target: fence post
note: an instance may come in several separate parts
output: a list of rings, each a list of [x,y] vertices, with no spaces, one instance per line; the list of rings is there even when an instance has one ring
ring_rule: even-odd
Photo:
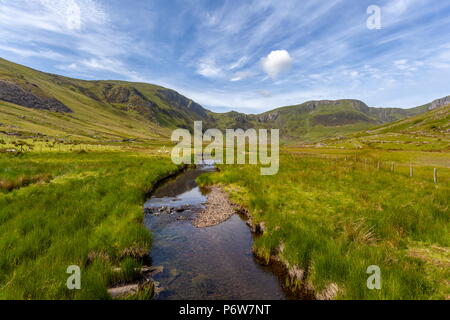
[[[381,169],[380,168],[380,162],[378,159],[377,166],[377,170]]]
[[[437,180],[437,168],[434,168],[434,182],[436,185],[438,181]]]
[[[392,164],[391,170],[393,173],[395,169],[395,165],[393,161]]]
[[[413,168],[411,163],[410,166],[410,177],[413,177]]]

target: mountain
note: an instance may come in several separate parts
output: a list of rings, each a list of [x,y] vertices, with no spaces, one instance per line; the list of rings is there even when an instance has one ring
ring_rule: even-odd
[[[280,128],[282,139],[288,142],[311,142],[362,130],[422,113],[443,102],[436,102],[412,109],[388,108],[372,108],[358,100],[335,100],[310,101],[302,104],[278,108],[261,114],[249,115],[237,112],[219,113],[211,112],[192,100],[170,89],[151,84],[120,81],[92,81],[80,80],[42,72],[0,59],[0,133],[25,137],[47,136],[86,141],[117,141],[133,139],[149,141],[167,140],[174,128],[183,128],[192,129],[194,120],[204,121],[204,128]]]
[[[429,109],[427,110],[433,110],[440,107],[448,105],[450,105],[450,96],[446,96],[446,97],[439,99],[435,100],[430,104],[425,106]]]
[[[423,106],[410,109],[390,108],[371,108],[361,101],[348,99],[346,100],[331,100],[311,101],[298,105],[283,107],[257,115],[246,115],[241,113],[233,112],[222,114],[212,114],[219,128],[241,127],[245,129],[250,127],[263,128],[281,128],[281,135],[287,141],[297,141],[312,142],[325,138],[362,130],[381,124],[394,121],[425,112],[427,108]]]
[[[172,90],[151,84],[116,81],[84,81],[41,72],[5,60],[0,58],[0,131],[28,136],[39,134],[55,137],[69,136],[75,140],[109,140],[129,138],[155,140],[169,137],[171,130],[178,127],[191,128],[194,120],[201,120],[208,124],[214,121],[202,106]]]
[[[429,111],[419,115],[414,116],[391,123],[382,125],[366,131],[362,131],[354,134],[350,134],[344,137],[330,139],[322,141],[321,146],[327,145],[329,146],[346,148],[353,147],[362,148],[367,147],[380,149],[399,150],[410,150],[437,151],[450,150],[450,100],[443,99],[439,99],[429,104],[425,105]]]

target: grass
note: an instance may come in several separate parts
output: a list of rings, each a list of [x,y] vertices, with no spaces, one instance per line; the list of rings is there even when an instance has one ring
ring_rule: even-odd
[[[145,193],[155,181],[176,169],[168,157],[142,152],[99,151],[95,152],[32,152],[19,155],[0,154],[0,178],[2,189],[0,193],[0,283],[0,299],[109,299],[106,288],[113,282],[129,280],[134,277],[132,270],[141,263],[141,258],[151,247],[151,235],[143,225],[142,205]],[[66,270],[69,265],[81,266],[81,290],[68,290],[66,286],[67,275]],[[119,275],[113,273],[112,268],[121,266],[124,271]]]
[[[260,177],[258,168],[250,166],[222,167],[222,172],[200,177],[202,184],[221,183],[229,190],[235,201],[248,208],[256,223],[265,222],[268,231],[255,242],[255,251],[267,260],[276,253],[293,270],[306,270],[307,282],[319,293],[331,283],[338,283],[338,298],[355,299],[421,299],[450,297],[448,286],[449,224],[449,106],[364,132],[376,122],[376,114],[363,115],[347,100],[332,108],[318,107],[314,114],[305,113],[297,106],[278,109],[281,117],[265,125],[284,128],[284,142],[313,141],[326,137],[319,148],[289,146],[283,155],[279,175]],[[176,169],[168,157],[171,144],[167,140],[173,127],[189,127],[197,116],[162,99],[159,86],[115,81],[84,81],[43,73],[0,59],[0,79],[27,86],[32,85],[39,93],[58,99],[72,109],[73,113],[63,114],[27,108],[0,101],[0,253],[0,299],[109,299],[106,288],[113,283],[123,283],[136,279],[136,272],[151,244],[151,236],[142,223],[143,195],[155,181]],[[113,91],[136,90],[157,105],[143,107],[138,96],[125,103],[110,102],[104,93],[109,86]],[[382,291],[370,291],[365,287],[367,266],[378,264],[382,271],[383,287]],[[81,290],[68,290],[66,268],[71,265],[79,265],[82,271]],[[239,114],[216,115],[212,117],[219,128],[229,128],[241,123]],[[152,295],[151,287],[130,298],[145,299]],[[439,184],[433,184],[433,168],[438,168]],[[262,127],[252,115],[247,126]],[[392,116],[398,120],[407,115],[394,110]],[[347,124],[348,116],[362,120]],[[408,177],[412,165],[415,177]],[[357,131],[346,137],[337,136]],[[393,162],[396,170],[389,171]],[[290,285],[299,286],[299,280]]]
[[[348,150],[288,147],[282,153],[279,175],[261,177],[256,166],[223,166],[221,172],[199,177],[201,184],[222,183],[231,194],[233,200],[248,209],[256,223],[264,223],[267,231],[254,242],[255,252],[267,261],[277,254],[292,271],[306,270],[307,279],[286,281],[293,288],[307,284],[319,293],[333,283],[338,285],[338,299],[448,299],[449,223],[448,207],[450,172],[449,154],[444,152],[398,151],[386,152],[374,149]],[[176,169],[170,160],[167,146],[153,146],[147,151],[130,146],[62,143],[50,148],[45,140],[24,140],[33,148],[15,153],[0,153],[0,250],[5,253],[0,258],[0,299],[108,299],[107,286],[135,281],[144,255],[151,247],[151,236],[142,223],[143,195],[155,181]],[[382,269],[382,290],[367,290],[367,266],[376,264]],[[71,265],[79,265],[82,270],[82,290],[68,290],[66,268]],[[153,293],[150,287],[128,299],[149,299]],[[15,138],[3,137],[4,147],[14,147]],[[439,183],[433,184],[433,170],[438,167]],[[411,163],[414,168],[414,178],[409,176]],[[395,171],[390,170],[395,162]]]
[[[191,126],[195,117],[188,111],[175,107],[160,97],[160,90],[166,89],[156,85],[118,81],[87,81],[50,74],[31,69],[0,58],[0,81],[7,81],[26,88],[38,96],[55,98],[70,108],[74,112],[65,114],[28,108],[5,102],[0,100],[0,132],[5,132],[11,134],[19,134],[24,137],[31,136],[38,136],[55,137],[84,142],[111,141],[126,139],[131,139],[155,141],[167,140],[171,132],[170,128]],[[117,103],[106,98],[105,91],[108,87],[113,93],[122,90],[138,91],[137,96],[142,98]],[[147,100],[152,101],[152,106],[148,105]]]
[[[7,192],[27,186],[34,183],[41,182],[48,182],[51,178],[52,177],[48,174],[39,174],[35,175],[29,176],[22,175],[16,178],[12,179],[10,179],[4,178],[0,180],[0,191]]]
[[[371,129],[367,131],[363,131],[340,138],[323,141],[323,144],[336,148],[352,149],[365,148],[384,150],[409,150],[433,152],[450,151],[450,105],[432,110],[428,112]]]
[[[293,287],[306,285],[320,293],[332,283],[338,284],[338,299],[440,299],[449,297],[448,269],[433,267],[442,263],[448,267],[448,255],[450,251],[450,219],[448,203],[450,196],[449,180],[450,174],[448,167],[440,167],[441,181],[435,186],[432,176],[433,169],[426,166],[417,166],[415,176],[411,178],[405,162],[419,157],[419,153],[407,154],[394,153],[397,165],[395,171],[391,173],[389,165],[381,166],[379,171],[376,166],[380,158],[385,165],[391,162],[390,153],[371,150],[356,154],[341,150],[321,150],[323,154],[314,153],[297,154],[290,152],[282,154],[279,174],[275,176],[260,176],[257,168],[253,166],[221,166],[221,171],[199,177],[200,184],[222,184],[231,194],[232,200],[248,209],[255,223],[264,223],[266,230],[254,243],[255,252],[267,261],[276,254],[292,272],[303,269],[306,279],[297,279],[289,284]],[[371,265],[379,265],[382,273],[382,290],[368,290],[366,286],[367,275],[366,270]],[[439,255],[417,254],[418,251],[433,247],[440,248],[440,255],[447,256],[447,260],[440,260]],[[363,156],[368,157],[370,161],[366,162]]]

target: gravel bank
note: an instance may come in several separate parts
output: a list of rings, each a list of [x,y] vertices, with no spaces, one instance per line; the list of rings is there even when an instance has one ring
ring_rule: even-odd
[[[203,228],[216,225],[230,218],[235,212],[230,202],[229,201],[228,196],[220,187],[216,186],[211,186],[207,188],[209,191],[208,195],[208,199],[204,209],[198,214],[193,223],[197,228]]]

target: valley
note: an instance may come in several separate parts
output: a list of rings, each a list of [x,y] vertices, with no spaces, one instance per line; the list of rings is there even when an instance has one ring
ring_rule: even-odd
[[[286,298],[287,293],[315,299],[449,299],[450,226],[448,200],[450,196],[450,103],[446,97],[412,109],[374,108],[354,99],[313,101],[252,115],[235,112],[215,113],[172,90],[151,84],[116,81],[85,81],[44,73],[0,59],[0,252],[0,299],[112,299],[108,289],[143,281],[139,270],[163,267],[166,271],[151,276],[160,286],[148,286],[120,299],[221,298],[261,298]],[[205,172],[169,186],[158,196],[162,181],[184,169],[171,161],[171,131],[177,128],[193,130],[194,121],[202,121],[205,128],[280,129],[281,142],[279,174],[261,177],[259,166],[217,164],[218,171]],[[198,231],[190,221],[170,214],[154,217],[144,211],[152,201],[149,196],[180,198],[186,192],[204,201],[199,189],[212,186],[224,190],[239,213],[247,215],[250,229],[237,213],[222,223]],[[382,273],[383,290],[370,290],[366,288],[367,267],[378,265]],[[81,266],[82,285],[80,290],[68,290],[66,268],[71,265]],[[212,268],[207,260],[212,257],[229,263]],[[175,219],[161,222],[154,218]],[[276,264],[283,272],[272,270]],[[248,279],[259,279],[255,285]]]

